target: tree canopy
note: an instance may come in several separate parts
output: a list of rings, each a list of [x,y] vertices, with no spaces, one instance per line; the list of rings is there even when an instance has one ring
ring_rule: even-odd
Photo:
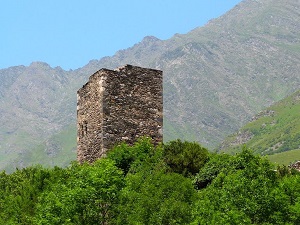
[[[11,174],[0,172],[0,224],[65,224],[69,225],[82,224],[86,225],[95,224],[216,224],[300,224],[300,177],[299,172],[290,170],[285,167],[277,168],[266,159],[256,155],[250,150],[244,147],[240,153],[233,155],[211,153],[196,143],[177,140],[156,147],[152,145],[150,139],[145,138],[140,140],[132,146],[121,144],[113,148],[105,158],[100,159],[92,164],[80,164],[73,162],[68,168],[45,168],[41,166],[34,166],[17,170]]]

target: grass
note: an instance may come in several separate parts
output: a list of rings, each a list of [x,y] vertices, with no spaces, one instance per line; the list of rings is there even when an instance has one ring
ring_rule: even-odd
[[[267,156],[268,159],[272,162],[278,165],[289,165],[294,162],[298,160],[300,160],[300,149],[295,149],[297,150],[286,151],[288,152],[283,152],[272,155]]]
[[[247,124],[239,130],[242,132],[250,132],[254,136],[244,144],[255,152],[264,155],[269,155],[281,152],[284,152],[299,148],[300,144],[300,122],[299,118],[300,108],[300,90],[292,95],[266,109],[266,110],[257,116],[257,119]],[[225,142],[229,146],[221,151],[228,152],[235,152],[242,147],[240,145],[234,145],[234,140],[237,139],[238,135],[231,135]]]
[[[71,161],[76,160],[76,145],[77,147],[76,139],[77,133],[76,125],[70,125],[63,130],[57,134],[53,135],[50,139],[47,140],[48,146],[47,146],[46,142],[41,143],[32,148],[32,150],[23,154],[18,157],[18,161],[22,161],[24,166],[27,166],[39,164],[43,165],[44,167],[48,167],[57,166],[64,167],[70,164]],[[5,171],[11,172],[16,168],[5,167]]]

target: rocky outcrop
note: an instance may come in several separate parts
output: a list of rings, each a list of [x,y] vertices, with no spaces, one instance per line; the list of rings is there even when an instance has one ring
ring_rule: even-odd
[[[294,169],[298,171],[300,171],[300,161],[296,161],[295,163],[289,165],[290,170],[291,169]]]

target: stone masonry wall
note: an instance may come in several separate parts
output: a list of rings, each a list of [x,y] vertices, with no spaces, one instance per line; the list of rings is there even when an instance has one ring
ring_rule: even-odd
[[[146,136],[150,136],[155,144],[162,142],[163,107],[162,88],[162,71],[128,65],[114,70],[101,69],[91,76],[88,83],[78,90],[77,115],[77,123],[78,131],[77,144],[78,142],[77,157],[79,162],[87,161],[92,162],[104,155],[113,146],[123,141],[129,144],[133,144],[139,137]]]

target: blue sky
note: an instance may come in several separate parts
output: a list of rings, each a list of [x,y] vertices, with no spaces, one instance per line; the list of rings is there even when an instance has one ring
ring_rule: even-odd
[[[91,60],[113,55],[116,51],[127,48],[142,40],[144,36],[152,35],[164,40],[170,38],[176,33],[186,33],[195,28],[206,24],[208,20],[218,17],[238,4],[242,0],[125,0],[2,0],[0,10],[0,68],[6,68],[12,66],[23,65],[27,66],[34,61],[44,61],[53,67],[60,66],[64,69],[75,69],[83,66]]]

